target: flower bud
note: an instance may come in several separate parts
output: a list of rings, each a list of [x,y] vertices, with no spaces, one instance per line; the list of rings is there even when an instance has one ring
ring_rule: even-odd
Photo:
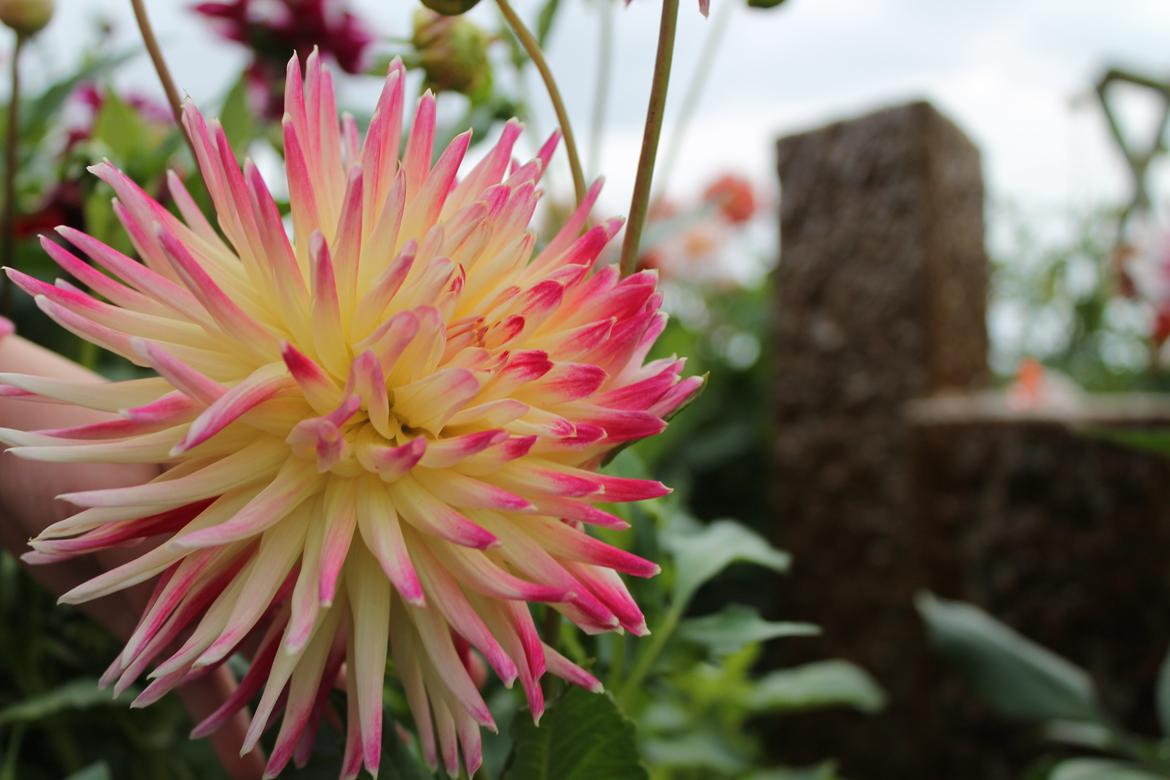
[[[425,72],[428,85],[437,91],[450,91],[472,96],[490,82],[491,71],[487,53],[488,37],[477,25],[464,17],[451,17],[421,10],[414,15],[412,42],[418,57],[418,63]]]
[[[468,11],[477,4],[480,0],[422,0],[423,5],[439,13],[446,15],[459,15]]]
[[[0,0],[0,22],[12,29],[20,35],[31,36],[37,33],[47,25],[51,19],[54,12],[55,0]]]

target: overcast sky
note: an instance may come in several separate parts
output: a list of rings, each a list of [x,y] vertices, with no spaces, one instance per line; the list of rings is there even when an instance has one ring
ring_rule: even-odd
[[[737,7],[672,179],[672,189],[683,193],[723,170],[739,171],[764,184],[772,182],[774,140],[784,134],[895,102],[925,96],[953,118],[982,147],[992,198],[1037,209],[1085,207],[1117,197],[1125,188],[1125,177],[1093,100],[1082,100],[1105,66],[1115,64],[1170,77],[1170,3],[1147,0],[914,0],[790,0],[782,11],[763,12]],[[650,77],[658,16],[657,0],[637,0],[628,8],[614,8],[618,51],[603,157],[610,210],[621,211],[631,185]],[[216,42],[183,0],[149,0],[179,83],[198,100],[212,101],[240,69],[244,56],[235,48]],[[579,134],[589,135],[601,0],[566,0],[550,44],[552,67],[560,80]],[[47,69],[64,68],[88,38],[92,15],[101,12],[119,21],[126,44],[135,42],[127,0],[62,0],[62,11],[42,40],[37,60]],[[671,109],[677,109],[711,23],[698,15],[694,0],[683,0]],[[415,3],[404,0],[355,0],[355,4],[383,35],[405,35]],[[153,76],[141,60],[122,77],[142,89],[155,90]],[[1125,102],[1128,112],[1144,130],[1151,108],[1137,97]],[[552,128],[551,115],[535,80],[533,93],[542,129]],[[539,0],[517,0],[517,6],[531,19]],[[475,13],[495,22],[487,0]],[[350,101],[364,97],[364,89],[350,87]]]

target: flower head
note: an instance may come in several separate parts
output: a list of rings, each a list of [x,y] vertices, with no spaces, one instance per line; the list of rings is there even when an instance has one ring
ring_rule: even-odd
[[[184,117],[226,243],[172,174],[169,187],[181,218],[166,210],[108,163],[93,169],[118,195],[114,208],[144,261],[142,265],[72,228],[60,235],[108,275],[46,238],[45,251],[101,299],[70,283],[47,284],[13,270],[8,273],[60,325],[158,375],[119,383],[78,385],[19,375],[0,375],[4,393],[119,412],[107,421],[78,428],[0,433],[18,456],[63,462],[162,462],[170,467],[150,483],[62,495],[82,510],[33,539],[32,561],[53,561],[111,546],[145,541],[143,555],[68,592],[62,600],[80,603],[154,578],[154,594],[131,639],[103,678],[120,692],[153,666],[139,706],[218,666],[252,637],[255,657],[236,694],[194,731],[206,735],[259,694],[245,751],[284,708],[268,774],[307,753],[335,680],[346,680],[349,713],[343,777],[379,767],[383,673],[389,652],[415,719],[424,756],[455,774],[461,762],[473,773],[480,762],[480,726],[495,726],[472,676],[471,649],[507,684],[520,680],[535,718],[543,709],[539,680],[546,671],[593,690],[599,681],[540,641],[528,602],[545,602],[587,632],[644,631],[646,623],[618,574],[652,576],[657,565],[590,536],[584,526],[624,527],[623,521],[594,505],[663,495],[660,482],[599,475],[595,467],[615,447],[662,431],[665,419],[699,388],[677,358],[643,362],[665,322],[652,272],[620,279],[615,268],[594,263],[621,223],[615,219],[584,229],[599,187],[539,251],[529,227],[555,137],[526,165],[510,162],[520,125],[510,122],[484,159],[457,179],[470,136],[462,133],[432,162],[436,104],[429,93],[420,100],[400,159],[405,72],[393,64],[364,140],[351,116],[337,121],[330,71],[313,54],[304,81],[296,58],[288,66],[284,136],[293,239],[289,238],[270,190],[250,161],[241,171],[221,127],[187,104]]]
[[[20,35],[29,36],[34,35],[43,29],[51,21],[55,8],[55,0],[0,0],[0,21]]]

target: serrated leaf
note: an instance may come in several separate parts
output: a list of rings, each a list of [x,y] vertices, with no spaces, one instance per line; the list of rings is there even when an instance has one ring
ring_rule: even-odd
[[[786,571],[792,561],[788,554],[774,548],[759,534],[734,521],[720,520],[706,526],[699,533],[684,535],[666,535],[664,545],[673,553],[675,561],[675,578],[672,598],[677,603],[687,604],[698,588],[735,562],[753,563],[778,572]]]
[[[1162,776],[1145,771],[1136,765],[1105,759],[1078,758],[1064,761],[1057,765],[1050,773],[1049,780],[1161,780]]]
[[[839,660],[830,660],[811,663],[770,673],[756,681],[743,702],[751,712],[786,712],[839,707],[847,707],[868,713],[879,711],[885,706],[885,693],[867,672],[850,662]]]
[[[546,712],[539,727],[535,726],[527,712],[520,712],[513,724],[514,744],[513,751],[503,775],[504,780],[647,780],[648,775],[638,756],[633,725],[622,713],[608,694],[593,694],[575,687],[567,690]]]
[[[749,644],[763,642],[777,638],[815,635],[819,633],[818,627],[809,623],[767,621],[761,617],[755,609],[739,604],[731,604],[719,613],[683,621],[678,630],[680,636],[688,641],[705,646],[716,656],[731,655]]]
[[[917,600],[917,607],[927,626],[930,641],[955,667],[986,702],[1004,716],[1037,721],[1059,720],[1101,722],[1100,709],[1092,681],[1084,671],[994,619],[973,605],[940,599],[924,593]]]
[[[49,691],[23,700],[0,710],[0,725],[24,722],[33,722],[62,712],[112,704],[122,701],[126,696],[115,699],[109,691],[100,690],[96,679],[85,678],[69,682]]]

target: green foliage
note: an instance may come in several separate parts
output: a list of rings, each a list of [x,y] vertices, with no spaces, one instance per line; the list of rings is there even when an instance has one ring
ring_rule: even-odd
[[[113,776],[108,764],[103,761],[99,761],[69,776],[66,780],[113,780]]]
[[[731,604],[718,613],[683,621],[679,627],[679,638],[704,646],[716,657],[731,655],[741,650],[747,645],[760,643],[778,638],[816,635],[820,631],[816,626],[806,623],[768,621],[762,618],[755,609],[739,604]]]
[[[537,41],[542,48],[545,46],[557,15],[562,6],[561,0],[545,0],[538,14],[535,30],[535,36]]]
[[[1120,295],[1117,272],[1111,263],[1116,235],[1116,214],[1108,209],[1062,214],[1028,214],[1009,206],[1000,206],[996,221],[1001,226],[999,240],[992,242],[993,285],[990,321],[992,326],[993,368],[1001,374],[1011,375],[1022,358],[1034,358],[1065,373],[1088,390],[1103,392],[1143,389],[1165,389],[1166,380],[1148,371],[1153,357],[1140,305]],[[1036,225],[1045,224],[1049,229],[1041,234]]]
[[[927,626],[931,642],[997,711],[1008,717],[1036,720],[1061,720],[1099,722],[1101,710],[1092,681],[1084,671],[993,619],[977,607],[924,594],[917,599],[917,606]]]
[[[1165,727],[1170,672],[1164,660],[1156,693],[1156,703],[1163,722],[1163,738],[1157,741],[1130,733],[1101,707],[1092,681],[1085,672],[970,605],[938,599],[927,594],[919,597],[918,606],[934,645],[967,680],[977,695],[1001,715],[1039,724],[1048,740],[1118,758],[1078,758],[1040,763],[1030,776],[1045,780],[1150,780],[1170,774],[1170,744]]]
[[[99,689],[97,678],[84,678],[62,684],[52,689],[0,709],[0,726],[39,721],[70,710],[82,710],[97,706],[124,706],[134,697],[125,695],[116,699],[107,691]]]
[[[744,780],[842,780],[836,770],[836,765],[832,762],[826,762],[815,766],[797,769],[780,768],[755,772],[748,775]]]
[[[697,533],[681,535],[667,535],[664,544],[675,557],[675,577],[672,598],[675,602],[688,603],[699,588],[733,563],[746,562],[755,564],[777,572],[785,572],[790,564],[790,555],[773,548],[755,532],[733,521],[721,520],[707,526]]]
[[[754,713],[777,712],[789,712],[830,707],[847,707],[868,713],[880,711],[885,706],[885,694],[869,674],[852,663],[838,660],[809,663],[795,668],[774,671],[759,679],[746,701],[747,708]]]
[[[760,9],[762,10],[780,8],[787,0],[747,0],[747,5],[751,8]]]
[[[1164,735],[1170,735],[1170,652],[1168,652],[1161,664],[1159,669],[1155,692],[1155,704],[1160,728]]]
[[[539,727],[535,726],[527,712],[520,712],[513,724],[514,750],[503,777],[507,780],[590,780],[603,777],[614,780],[645,780],[648,776],[638,757],[634,726],[622,713],[609,695],[595,695],[577,688],[568,688],[547,710]]]
[[[1155,429],[1110,429],[1098,428],[1085,431],[1088,434],[1103,439],[1134,449],[1143,450],[1162,455],[1170,455],[1170,431]]]
[[[1061,763],[1054,768],[1049,775],[1049,780],[1158,780],[1165,775],[1148,773],[1133,764],[1101,759],[1072,759]]]
[[[242,75],[231,88],[224,100],[218,117],[233,150],[237,157],[244,157],[250,144],[261,135],[263,129],[257,119],[249,101],[247,80]]]

